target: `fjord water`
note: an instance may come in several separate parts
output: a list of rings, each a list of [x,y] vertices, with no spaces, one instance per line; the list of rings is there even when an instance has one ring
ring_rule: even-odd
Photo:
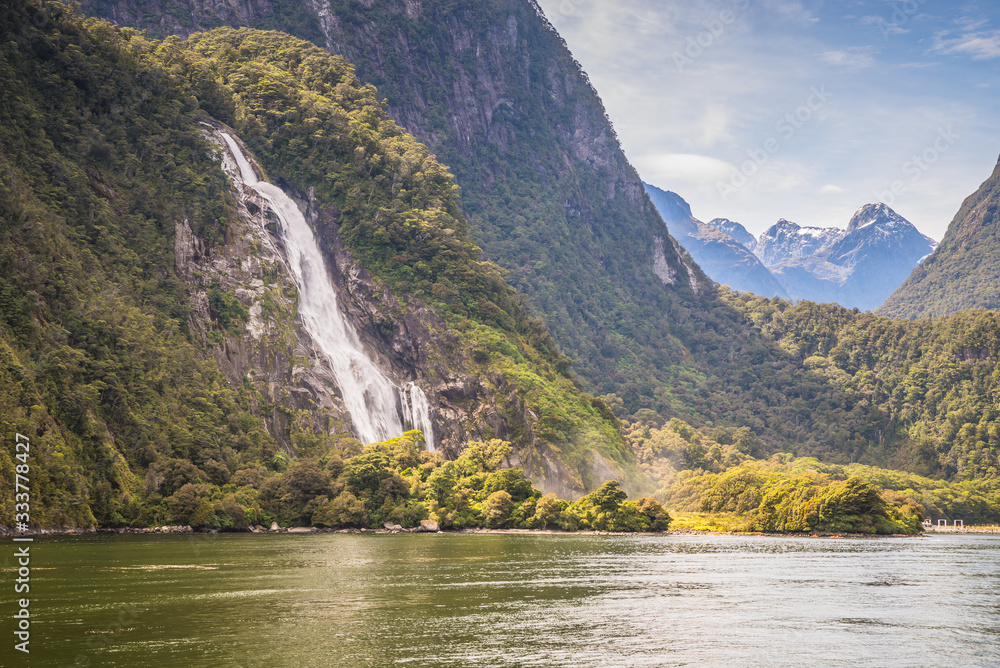
[[[355,329],[342,313],[315,235],[296,204],[280,187],[259,180],[239,146],[229,134],[221,133],[237,163],[244,183],[255,190],[263,198],[280,221],[289,261],[299,294],[298,312],[304,326],[329,360],[359,438],[366,443],[385,440],[403,434],[403,419],[409,422],[409,427],[423,430],[428,450],[434,450],[433,433],[428,402],[422,390],[412,382],[407,389],[397,389],[367,355]]]
[[[32,665],[337,667],[370,666],[990,666],[1000,658],[1000,537],[947,535],[906,539],[824,539],[718,536],[619,536],[472,534],[207,534],[183,536],[118,535],[40,538],[32,546]]]

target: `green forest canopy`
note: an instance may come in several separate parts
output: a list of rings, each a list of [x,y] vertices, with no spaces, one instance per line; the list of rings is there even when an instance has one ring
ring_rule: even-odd
[[[275,178],[302,191],[313,186],[335,206],[346,240],[364,264],[402,295],[420,295],[482,349],[482,359],[532,387],[551,441],[572,443],[582,423],[601,449],[623,462],[630,458],[601,401],[588,400],[565,376],[567,366],[545,330],[471,241],[446,169],[388,119],[372,88],[362,85],[344,62],[290,37],[232,30],[159,43],[133,31],[75,17],[63,4],[9,3],[0,14],[0,87],[18,94],[3,96],[0,132],[0,229],[1,404],[7,425],[33,437],[39,504],[34,520],[42,524],[143,523],[185,484],[227,486],[239,472],[262,470],[275,477],[289,464],[261,423],[252,390],[230,387],[189,337],[186,287],[172,267],[173,221],[186,218],[209,244],[223,243],[233,204],[225,179],[207,150],[196,124],[208,112],[239,127]],[[657,357],[656,373],[608,343],[617,370],[606,376],[606,402],[627,417],[684,417],[699,429],[739,429],[754,458],[779,450],[834,462],[888,465],[956,483],[996,480],[1000,436],[996,426],[1000,324],[995,313],[977,309],[942,319],[901,322],[831,306],[768,300],[725,291],[702,296],[702,309],[673,302],[670,317],[677,358]],[[6,451],[0,457],[6,486],[14,465]],[[176,489],[163,486],[173,479],[186,481]],[[689,470],[703,468],[695,456]]]

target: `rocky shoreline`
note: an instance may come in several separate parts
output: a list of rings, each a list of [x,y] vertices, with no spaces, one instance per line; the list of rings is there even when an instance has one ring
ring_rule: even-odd
[[[382,528],[335,528],[306,526],[300,527],[281,527],[275,522],[268,528],[257,524],[247,530],[237,531],[214,529],[196,529],[186,525],[146,527],[142,528],[131,527],[111,528],[106,527],[90,528],[61,527],[33,528],[26,531],[16,531],[0,525],[0,537],[20,537],[112,534],[198,534],[243,533],[276,534],[280,533],[303,534],[379,534],[424,533],[496,534],[515,535],[636,535],[659,536],[754,536],[844,539],[856,538],[927,537],[929,533],[884,535],[868,534],[805,533],[722,532],[687,530],[669,530],[661,532],[616,532],[589,530],[571,531],[544,529],[500,529],[470,528],[458,530],[441,530],[437,522],[425,519],[417,527],[407,528],[387,522]],[[964,531],[948,533],[999,533],[996,527],[968,527]]]
[[[397,524],[387,523],[380,529],[361,528],[337,529],[326,527],[281,527],[275,521],[269,529],[257,524],[246,530],[195,529],[188,525],[182,525],[147,527],[122,527],[114,528],[108,527],[82,528],[61,526],[44,528],[40,527],[32,527],[25,531],[16,531],[0,525],[0,537],[31,537],[51,535],[137,534],[190,534],[197,533],[204,534],[227,533],[293,533],[297,534],[318,533],[436,533],[441,531],[437,522],[430,520],[423,520],[420,525],[412,528],[404,528]]]

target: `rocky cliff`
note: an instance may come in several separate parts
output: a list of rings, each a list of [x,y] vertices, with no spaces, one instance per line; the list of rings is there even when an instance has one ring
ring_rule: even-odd
[[[206,254],[204,241],[192,232],[186,221],[176,223],[175,258],[178,271],[188,281],[192,312],[189,322],[231,384],[254,387],[268,429],[290,454],[298,456],[295,440],[317,434],[334,442],[352,438],[351,419],[329,361],[303,325],[296,311],[296,289],[277,222],[264,200],[252,189],[243,185],[235,163],[219,133],[230,129],[215,121],[204,123],[206,137],[215,145],[220,165],[233,185],[234,200],[240,205],[225,244]],[[522,467],[540,489],[575,499],[592,479],[622,478],[621,467],[591,453],[592,470],[572,471],[536,432],[537,414],[502,373],[476,363],[471,352],[440,315],[417,299],[400,300],[354,258],[339,235],[339,226],[313,194],[299,192],[297,201],[323,242],[330,274],[341,306],[364,340],[368,354],[397,387],[413,381],[426,392],[431,405],[437,448],[455,459],[470,441],[498,438],[514,442],[515,449],[507,459],[508,465]],[[209,294],[212,289],[233,294],[249,311],[246,326],[237,332],[220,330],[218,313],[212,311]]]

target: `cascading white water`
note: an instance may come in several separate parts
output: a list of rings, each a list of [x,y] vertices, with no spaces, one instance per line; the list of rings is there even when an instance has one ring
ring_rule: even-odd
[[[427,449],[435,450],[428,402],[422,390],[411,382],[406,389],[397,388],[366,355],[356,331],[342,314],[316,237],[296,204],[278,187],[259,179],[235,140],[228,133],[221,133],[237,163],[244,183],[254,189],[269,205],[281,222],[288,258],[299,293],[299,314],[306,329],[330,361],[359,438],[366,443],[381,441],[400,435],[404,430],[403,422],[424,432]]]
[[[400,397],[402,402],[404,418],[408,427],[420,430],[424,435],[427,450],[435,451],[433,425],[430,420],[429,404],[426,395],[415,383],[409,383],[406,387],[400,389]]]

